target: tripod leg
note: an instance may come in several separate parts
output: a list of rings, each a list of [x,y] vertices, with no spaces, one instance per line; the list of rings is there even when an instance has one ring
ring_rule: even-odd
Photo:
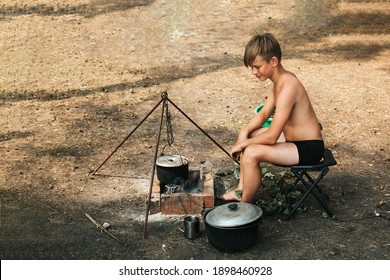
[[[147,206],[145,217],[144,226],[144,233],[143,237],[145,240],[146,236],[147,226],[150,207],[151,196],[153,187],[155,170],[156,166],[156,163],[158,152],[162,127],[164,116],[165,107],[167,100],[166,94],[162,99],[163,101],[160,124],[159,129],[157,136],[156,145],[153,162],[152,167],[152,171],[150,185],[148,197]]]
[[[155,106],[141,121],[128,135],[113,151],[103,162],[92,174],[93,175],[95,175],[98,171],[111,157],[130,137],[141,125],[153,112],[161,103],[162,101],[163,103],[164,98],[162,98]]]

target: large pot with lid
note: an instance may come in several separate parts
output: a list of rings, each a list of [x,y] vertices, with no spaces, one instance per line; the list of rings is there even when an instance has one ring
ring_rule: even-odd
[[[262,216],[263,212],[261,208],[253,204],[238,202],[234,202],[215,207],[207,210],[203,213],[206,234],[210,243],[219,249],[227,251],[241,251],[246,249],[253,245],[257,239],[258,228],[261,216]]]
[[[157,177],[160,182],[166,184],[174,183],[178,178],[185,180],[188,178],[189,170],[189,165],[188,167],[189,162],[187,158],[183,156],[179,155],[162,155],[157,158],[156,162],[157,172]]]

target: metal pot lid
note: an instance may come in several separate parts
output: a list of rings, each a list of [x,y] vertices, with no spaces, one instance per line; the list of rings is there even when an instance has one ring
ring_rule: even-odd
[[[162,155],[157,158],[156,163],[158,166],[165,167],[177,167],[188,164],[188,160],[186,157],[178,155]]]
[[[226,204],[219,206],[212,210],[207,214],[205,218],[207,223],[212,226],[221,227],[228,227],[226,228],[243,226],[255,221],[262,216],[263,212],[261,208],[255,205],[247,203],[238,202]]]

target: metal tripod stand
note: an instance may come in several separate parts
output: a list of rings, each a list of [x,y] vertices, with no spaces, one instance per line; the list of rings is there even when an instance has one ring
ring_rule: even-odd
[[[150,208],[150,204],[154,180],[154,176],[156,167],[156,163],[160,142],[162,127],[165,113],[166,122],[170,124],[170,115],[168,111],[168,104],[172,105],[184,116],[194,125],[227,155],[236,162],[237,162],[229,153],[197,124],[187,115],[174,103],[169,99],[167,91],[161,92],[161,99],[152,109],[141,121],[123,140],[112,152],[91,175],[96,175],[100,169],[115,153],[131,136],[142,124],[162,103],[162,109],[160,119],[159,128],[157,136],[156,143],[152,165],[151,178],[146,211],[144,225],[144,231],[143,238],[146,238],[147,227]],[[170,146],[173,142],[173,134],[170,125],[167,125],[168,138],[167,141]]]

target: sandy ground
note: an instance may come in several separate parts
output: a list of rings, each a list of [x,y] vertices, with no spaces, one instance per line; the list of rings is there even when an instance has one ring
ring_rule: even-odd
[[[390,11],[389,1],[250,1],[129,1],[117,0],[23,1],[1,0],[0,5],[0,150],[2,161],[0,172],[0,259],[354,259],[389,259],[389,220],[374,216],[374,210],[384,210],[383,205],[389,205],[389,167]],[[273,32],[279,39],[284,52],[283,66],[298,76],[307,89],[323,127],[324,140],[338,161],[324,180],[324,186],[337,219],[326,219],[314,201],[308,205],[308,209],[287,223],[280,215],[264,216],[259,231],[259,240],[250,250],[234,254],[218,251],[208,243],[205,234],[195,240],[186,240],[181,233],[182,217],[157,214],[149,216],[147,240],[142,239],[149,182],[160,112],[155,112],[101,169],[107,177],[90,176],[99,165],[159,101],[161,92],[166,90],[173,101],[227,150],[232,145],[240,128],[253,116],[253,109],[264,100],[271,84],[258,82],[242,64],[242,55],[245,44],[255,32]],[[232,168],[232,161],[179,113],[171,108],[175,137],[175,146],[193,162],[209,161],[215,171]],[[84,216],[86,211],[100,222],[109,221],[111,232],[127,243],[127,248],[101,232]]]

